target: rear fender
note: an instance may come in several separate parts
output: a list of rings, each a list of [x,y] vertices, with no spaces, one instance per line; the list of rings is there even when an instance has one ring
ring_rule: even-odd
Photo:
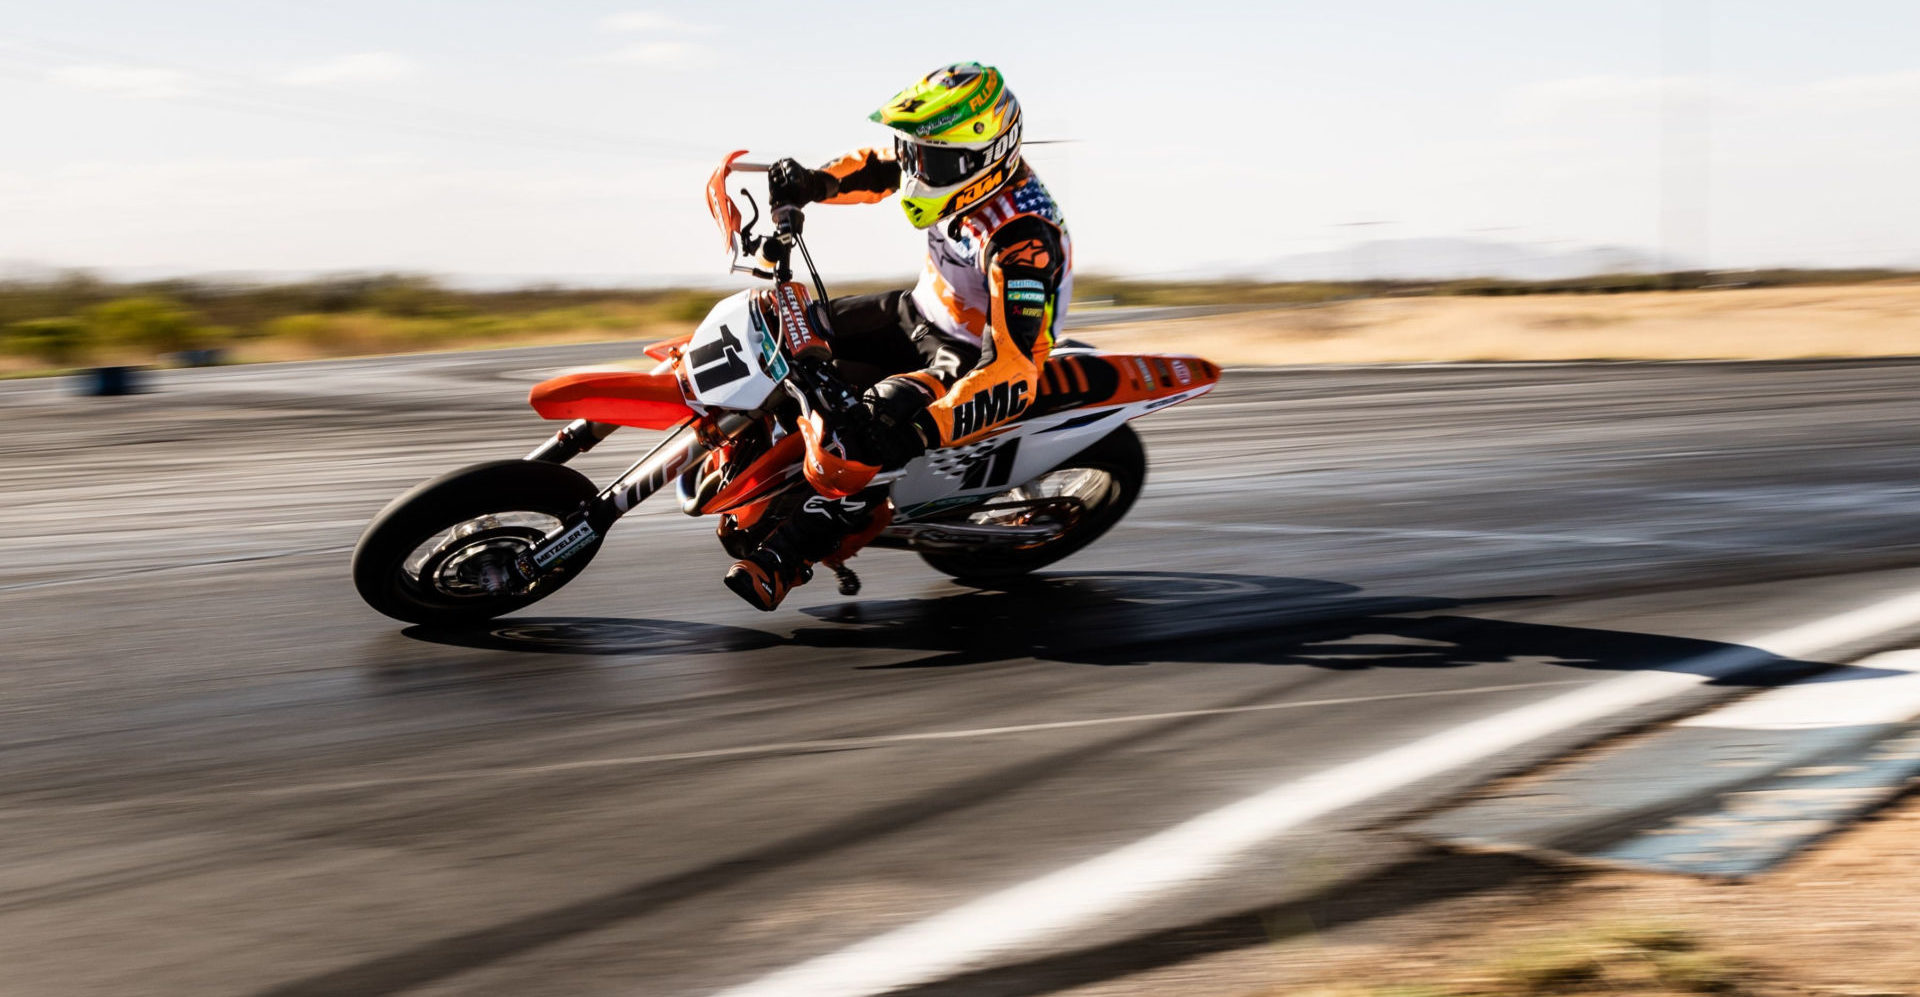
[[[530,390],[529,403],[543,418],[561,420],[580,419],[646,429],[670,429],[697,416],[687,404],[677,379],[672,372],[593,371],[559,375],[537,384]]]
[[[1190,355],[1122,354],[1087,351],[1056,352],[1041,369],[1036,399],[1024,417],[1030,419],[1064,410],[1159,402],[1173,404],[1196,397],[1211,389],[1220,380],[1220,367],[1208,361]]]

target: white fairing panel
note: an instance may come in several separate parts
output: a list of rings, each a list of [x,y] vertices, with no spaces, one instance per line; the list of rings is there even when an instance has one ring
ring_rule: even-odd
[[[909,463],[892,486],[890,494],[901,522],[925,516],[979,497],[999,493],[1041,476],[1137,416],[1204,394],[1213,386],[1207,383],[1177,396],[1095,408],[1075,408],[1015,423],[1002,433],[967,445],[935,451]]]
[[[779,382],[787,373],[786,363],[769,331],[765,328],[750,301],[752,291],[742,291],[719,301],[695,331],[683,354],[696,401],[710,409],[756,410],[779,388]]]

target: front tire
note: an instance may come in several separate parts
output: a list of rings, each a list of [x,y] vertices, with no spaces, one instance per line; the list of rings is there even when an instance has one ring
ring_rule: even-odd
[[[1066,532],[1029,548],[965,550],[920,550],[920,558],[936,570],[958,579],[991,580],[1026,574],[1071,555],[1097,540],[1125,515],[1139,495],[1146,473],[1146,457],[1143,445],[1131,427],[1125,425],[1027,485],[991,499],[988,504],[1010,498],[1057,475],[1091,472],[1100,478],[1094,491],[1082,497],[1082,514]]]
[[[449,626],[473,624],[516,610],[546,597],[577,575],[598,551],[601,540],[597,538],[523,590],[500,585],[500,577],[510,561],[594,498],[598,490],[583,474],[561,465],[537,461],[505,460],[469,466],[427,481],[397,498],[376,516],[357,544],[351,564],[355,588],[370,607],[390,617],[410,623]]]

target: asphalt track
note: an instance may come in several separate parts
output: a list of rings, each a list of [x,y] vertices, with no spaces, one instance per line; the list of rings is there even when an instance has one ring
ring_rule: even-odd
[[[622,355],[599,346],[165,373],[145,396],[82,400],[52,381],[0,384],[0,992],[11,994],[708,994],[738,987],[1105,853],[1272,787],[1626,674],[1687,669],[1750,638],[1920,588],[1920,361],[1736,364],[1505,365],[1231,371],[1216,394],[1138,422],[1153,463],[1145,498],[1107,540],[1015,590],[967,589],[892,551],[857,558],[867,590],[849,600],[816,583],[767,616],[740,605],[718,582],[726,561],[709,531],[662,502],[624,521],[588,575],[547,602],[482,632],[434,634],[365,610],[345,576],[357,532],[391,495],[444,468],[524,452],[550,429],[521,405],[526,385],[551,369]],[[1420,901],[1394,884],[1426,855],[1393,824],[1468,787],[1603,734],[1736,695],[1804,666],[1787,662],[1568,728],[1313,820],[1203,877],[969,963],[970,974],[909,989],[918,994],[1039,994],[1288,929],[1254,912],[1289,909],[1324,929]],[[579,466],[601,479],[637,455],[647,433],[616,436]],[[1457,888],[1524,869],[1472,863]]]

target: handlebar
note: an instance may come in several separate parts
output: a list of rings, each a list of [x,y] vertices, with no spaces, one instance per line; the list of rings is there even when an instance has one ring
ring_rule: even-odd
[[[817,304],[824,309],[830,304],[829,295],[802,237],[806,215],[799,204],[770,204],[775,231],[771,236],[754,236],[751,231],[759,219],[758,205],[754,205],[754,218],[750,221],[743,221],[727,190],[727,179],[731,173],[770,173],[773,164],[740,161],[744,150],[729,155],[709,179],[707,190],[709,208],[728,236],[728,244],[733,257],[729,265],[732,272],[742,272],[784,283],[794,280],[792,250],[797,247],[819,299]],[[771,270],[739,263],[742,254],[755,254],[771,265]],[[752,194],[743,187],[740,192],[753,205]]]

